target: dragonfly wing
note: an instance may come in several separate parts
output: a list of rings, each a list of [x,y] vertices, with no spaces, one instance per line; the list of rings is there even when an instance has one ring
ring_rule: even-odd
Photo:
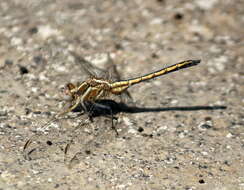
[[[109,53],[108,55],[107,68],[109,76],[109,77],[111,80],[112,81],[121,81],[121,79],[120,75],[116,66],[116,64],[114,64],[113,60],[110,55]],[[121,95],[119,95],[120,97],[120,101],[125,103],[132,104],[133,104],[133,100],[131,95],[130,94],[128,90],[125,90]]]
[[[74,53],[73,51],[69,53],[74,57],[76,63],[80,65],[83,72],[87,74],[90,77],[101,77],[103,74],[104,76],[105,70],[101,69],[98,67],[94,66],[91,62],[79,55],[75,52]]]

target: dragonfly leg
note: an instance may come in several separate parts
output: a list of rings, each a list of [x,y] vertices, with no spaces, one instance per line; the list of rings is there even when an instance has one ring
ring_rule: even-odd
[[[111,127],[114,131],[115,130],[116,135],[118,136],[119,134],[115,126],[114,125],[113,118],[114,120],[113,112],[111,108],[112,107],[107,106],[103,104],[97,103],[94,102],[93,104],[99,108],[105,109],[105,110],[109,111],[111,119]]]
[[[78,97],[74,105],[70,106],[68,109],[62,112],[57,115],[58,117],[63,115],[67,113],[72,111],[73,110],[79,105],[81,98],[82,97]]]
[[[75,104],[73,105],[63,112],[62,112],[59,114],[57,115],[60,116],[72,111],[73,110],[74,110],[80,103],[85,112],[87,111],[86,107],[84,103],[84,99],[86,99],[89,94],[91,90],[91,88],[88,88],[82,96],[78,96],[76,100],[75,99]]]
[[[86,105],[84,101],[81,101],[80,103],[82,108],[85,113],[89,113],[89,112]]]

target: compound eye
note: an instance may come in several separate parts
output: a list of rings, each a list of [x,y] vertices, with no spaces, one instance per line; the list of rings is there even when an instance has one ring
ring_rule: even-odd
[[[68,90],[72,91],[71,90],[75,88],[75,85],[71,83],[69,83],[65,86],[69,89]]]

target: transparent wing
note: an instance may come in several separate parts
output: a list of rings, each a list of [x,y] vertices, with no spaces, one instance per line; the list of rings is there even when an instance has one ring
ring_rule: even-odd
[[[82,71],[87,73],[91,77],[96,77],[114,81],[119,81],[120,79],[120,77],[115,65],[110,55],[111,54],[105,53],[101,54],[97,54],[90,56],[88,56],[84,58],[76,53],[77,52],[70,52],[71,55],[75,58],[75,62],[81,66]]]
[[[108,53],[108,61],[107,66],[108,64],[109,77],[110,77],[112,81],[120,81],[121,79],[121,78],[116,66],[113,61],[110,55]],[[124,91],[120,96],[119,94],[120,98],[120,101],[125,103],[132,104],[133,104],[133,100],[131,95],[130,94],[128,90]]]
[[[105,71],[106,70],[100,69],[101,68],[95,66],[90,62],[86,59],[79,55],[75,52],[74,53],[73,51],[69,53],[74,57],[76,63],[79,64],[83,72],[87,74],[90,77],[99,77],[99,78],[107,75]]]

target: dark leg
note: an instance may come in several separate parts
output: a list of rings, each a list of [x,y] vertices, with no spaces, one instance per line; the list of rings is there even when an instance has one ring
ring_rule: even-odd
[[[92,104],[98,108],[99,108],[109,111],[109,112],[111,119],[111,123],[112,121],[111,126],[111,127],[114,131],[115,130],[117,137],[119,135],[117,130],[115,126],[114,125],[113,118],[114,120],[113,112],[111,108],[111,107],[108,106],[103,104],[93,102],[95,103]],[[92,108],[94,108],[93,106]]]
[[[87,113],[88,117],[91,122],[93,122],[93,118],[92,115],[93,117],[94,104],[90,102],[86,101],[85,101],[81,103],[82,108],[85,113]]]
[[[86,102],[82,101],[84,102],[81,102],[81,106],[83,110],[85,113],[89,113],[89,111],[87,109]]]

